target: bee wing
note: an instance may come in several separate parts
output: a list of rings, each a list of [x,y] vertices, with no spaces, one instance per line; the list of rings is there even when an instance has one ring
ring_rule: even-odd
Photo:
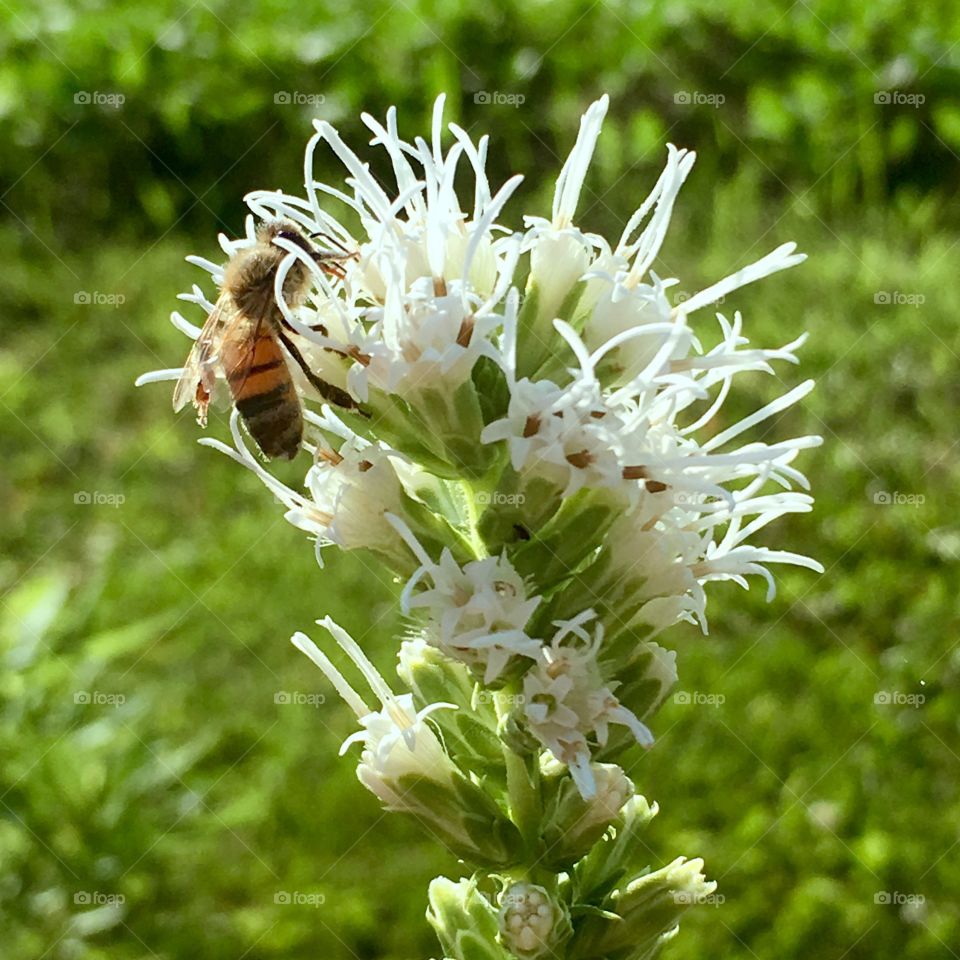
[[[197,409],[199,422],[205,426],[207,409],[216,381],[220,347],[224,336],[240,315],[231,297],[223,293],[215,304],[189,354],[173,394],[173,408],[176,413],[191,401]]]

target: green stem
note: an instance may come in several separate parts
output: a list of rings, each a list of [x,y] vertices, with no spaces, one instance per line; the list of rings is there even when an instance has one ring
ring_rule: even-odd
[[[479,532],[479,521],[480,515],[477,502],[477,492],[473,484],[469,481],[463,480],[462,484],[464,504],[467,514],[467,519],[469,526],[469,538],[475,554],[478,559],[482,559],[488,555],[486,546]]]
[[[528,861],[532,861],[536,854],[541,816],[539,788],[539,772],[536,768],[535,759],[531,762],[513,751],[505,742],[502,748],[506,772],[508,795],[511,817],[523,837]],[[495,692],[495,701],[498,720],[502,720],[508,713],[515,695],[508,688]]]

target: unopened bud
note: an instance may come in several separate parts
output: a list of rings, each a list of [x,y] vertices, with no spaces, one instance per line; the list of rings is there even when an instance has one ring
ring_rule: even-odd
[[[390,785],[389,796],[382,789],[378,790],[362,777],[363,782],[381,797],[387,809],[410,814],[421,823],[432,837],[441,841],[458,857],[468,862],[488,867],[505,867],[514,863],[522,843],[518,830],[489,795],[469,778],[457,772],[446,784],[415,776],[400,777]]]
[[[553,323],[555,318],[572,319],[579,300],[587,284],[580,279],[589,266],[589,250],[582,239],[571,233],[551,230],[538,238],[531,252],[531,271],[518,321],[518,376],[531,376],[545,363],[551,359],[550,344],[554,342]]]
[[[525,959],[538,957],[546,953],[554,953],[558,944],[568,936],[571,929],[569,919],[561,905],[553,899],[543,887],[519,881],[506,887],[500,897],[499,929],[501,942],[516,956]]]
[[[446,656],[420,636],[403,641],[400,649],[398,674],[412,692],[418,707],[440,701],[453,703],[459,708],[455,711],[439,711],[431,717],[440,730],[448,752],[455,756],[460,766],[481,776],[496,775],[502,768],[502,748],[496,732],[497,722],[492,696],[477,698],[475,684],[467,667]]]
[[[650,804],[643,796],[635,795],[624,804],[608,830],[576,866],[577,898],[583,902],[595,902],[603,899],[627,872],[634,868],[633,858],[637,852],[646,849],[642,839],[648,825],[659,811],[657,804]]]
[[[559,869],[563,869],[587,854],[617,818],[625,803],[634,795],[634,785],[621,768],[613,764],[590,764],[596,786],[596,795],[585,801],[573,781],[567,777],[560,779],[556,795],[545,820],[543,835],[546,847],[545,862]]]
[[[626,497],[610,488],[582,489],[565,500],[560,508],[530,541],[517,548],[512,558],[514,566],[521,576],[533,578],[540,591],[545,591],[568,578],[600,547],[608,530],[629,505]]]
[[[615,891],[608,902],[611,916],[588,915],[579,927],[568,954],[572,958],[612,957],[626,951],[633,956],[643,956],[675,928],[684,912],[692,905],[703,902],[716,888],[716,882],[707,881],[702,873],[703,861],[698,858],[688,861],[681,856],[664,868],[635,879],[621,889]]]
[[[635,643],[634,661],[624,670],[617,675],[620,685],[617,690],[618,699],[642,720],[651,716],[659,709],[677,682],[676,651],[668,650],[653,642]]]
[[[478,891],[475,881],[464,879],[456,883],[442,876],[431,881],[428,894],[429,904],[427,916],[441,943],[444,957],[454,960],[509,960],[509,954],[498,941],[499,925],[497,913],[493,905]]]

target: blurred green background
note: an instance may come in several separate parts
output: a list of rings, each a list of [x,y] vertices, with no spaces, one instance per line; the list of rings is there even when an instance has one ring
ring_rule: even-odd
[[[347,558],[318,573],[310,548],[252,477],[196,443],[195,424],[171,417],[166,387],[132,388],[138,372],[180,364],[187,342],[166,322],[176,294],[201,277],[183,255],[217,256],[216,231],[239,232],[249,188],[300,188],[302,152],[315,113],[360,142],[359,113],[399,105],[402,131],[424,134],[435,94],[448,91],[448,116],[492,137],[492,180],[528,173],[515,213],[548,211],[553,181],[585,105],[606,90],[613,104],[581,207],[587,227],[614,235],[657,177],[668,140],[700,151],[657,270],[691,292],[793,238],[811,255],[806,265],[731,297],[755,343],[773,347],[809,329],[800,376],[817,377],[818,391],[769,429],[824,434],[825,446],[802,459],[818,495],[816,513],[773,526],[766,542],[818,556],[827,574],[785,573],[774,604],[725,584],[712,591],[710,639],[679,626],[665,640],[680,651],[681,691],[715,704],[670,702],[657,719],[658,744],[631,772],[663,811],[650,830],[650,862],[701,854],[725,901],[692,913],[671,957],[931,960],[960,955],[960,717],[958,456],[960,44],[957,5],[847,4],[832,0],[636,3],[404,0],[343,4],[5,1],[0,8],[0,304],[0,495],[4,550],[0,566],[0,951],[5,960],[121,958],[426,958],[438,952],[423,917],[427,880],[458,866],[407,825],[383,816],[335,750],[354,725],[324,680],[286,641],[326,611],[355,631],[387,670],[395,654],[394,586]],[[745,376],[736,405],[747,411],[783,385]]]

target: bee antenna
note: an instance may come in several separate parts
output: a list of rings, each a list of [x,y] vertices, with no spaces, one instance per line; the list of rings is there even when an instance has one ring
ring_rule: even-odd
[[[310,235],[310,239],[314,241],[322,240],[328,243],[332,246],[339,249],[346,256],[350,256],[352,255],[344,245],[330,234],[321,231]]]

